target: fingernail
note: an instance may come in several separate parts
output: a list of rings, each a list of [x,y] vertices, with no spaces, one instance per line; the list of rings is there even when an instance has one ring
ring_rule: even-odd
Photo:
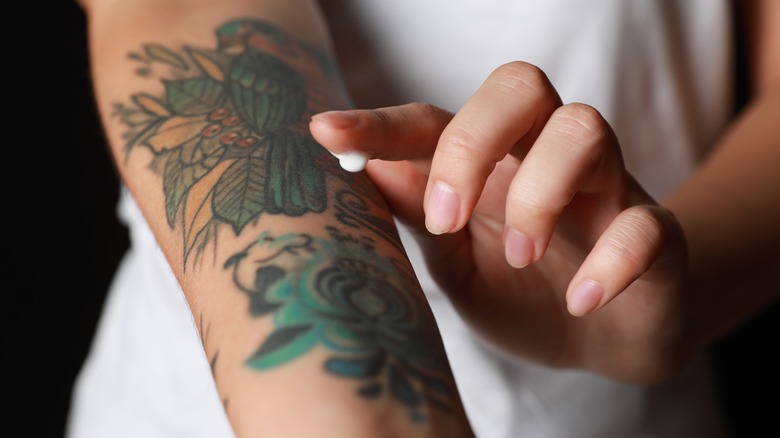
[[[572,293],[568,301],[568,309],[571,314],[575,316],[583,316],[595,310],[603,298],[604,292],[603,288],[597,283],[591,280],[585,280],[578,285]]]
[[[460,203],[458,194],[449,186],[441,182],[436,182],[431,191],[426,210],[426,226],[429,231],[434,234],[442,234],[451,230],[455,225],[459,213]]]
[[[329,111],[313,115],[311,120],[327,124],[336,129],[345,129],[350,128],[356,125],[359,119],[352,113],[348,111]]]
[[[534,253],[534,246],[533,241],[523,234],[511,228],[506,228],[505,235],[505,256],[508,263],[515,268],[522,268],[528,265],[532,262]]]

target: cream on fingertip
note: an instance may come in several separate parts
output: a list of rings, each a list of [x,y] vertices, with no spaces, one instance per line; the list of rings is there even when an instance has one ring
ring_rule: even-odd
[[[368,157],[362,153],[352,151],[354,152],[348,152],[343,154],[339,154],[331,152],[332,155],[338,159],[341,167],[345,170],[351,172],[359,172],[365,169],[366,165],[368,161]]]

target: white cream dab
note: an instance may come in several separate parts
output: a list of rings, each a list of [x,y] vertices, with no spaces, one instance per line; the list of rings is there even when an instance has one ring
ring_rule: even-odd
[[[340,154],[332,153],[339,161],[341,167],[345,170],[351,172],[359,172],[365,169],[368,159],[368,157],[361,153],[357,152],[346,152],[348,153]]]

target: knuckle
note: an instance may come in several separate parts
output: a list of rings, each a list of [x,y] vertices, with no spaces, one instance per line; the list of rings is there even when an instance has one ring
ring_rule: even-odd
[[[525,78],[528,80],[539,80],[545,77],[544,72],[537,66],[533,64],[521,61],[512,61],[501,65],[495,69],[495,73],[498,74],[518,78]]]
[[[560,107],[554,112],[552,117],[560,130],[582,139],[588,145],[597,146],[605,144],[604,140],[610,135],[611,130],[609,126],[598,110],[589,105],[580,103],[570,103]]]
[[[450,126],[442,135],[439,143],[446,146],[438,151],[450,159],[471,167],[477,166],[477,170],[484,175],[490,174],[494,168],[496,163],[503,157],[491,156],[485,154],[490,151],[481,147],[483,143],[480,135],[476,133],[474,129],[468,129],[457,126]]]
[[[440,133],[447,126],[454,116],[453,114],[433,104],[425,102],[418,102],[410,104],[411,111],[405,112],[405,118],[402,123],[423,124],[429,132],[435,132]]]
[[[532,64],[520,61],[514,61],[499,66],[493,73],[492,78],[495,84],[505,89],[508,94],[515,94],[518,92],[530,93],[542,97],[551,87],[548,79],[545,73],[538,67]]]
[[[532,218],[535,220],[543,220],[560,215],[565,204],[549,197],[549,193],[545,189],[543,185],[530,181],[526,181],[522,185],[515,188],[508,194],[508,209],[525,218]]]
[[[366,114],[377,123],[381,126],[385,126],[390,125],[392,121],[388,114],[384,110],[380,109],[370,109],[366,110]]]
[[[411,104],[412,113],[420,117],[425,119],[432,118],[440,118],[445,112],[444,110],[430,103],[426,102],[416,102]]]
[[[623,212],[620,225],[608,236],[608,255],[615,262],[620,264],[636,274],[646,271],[661,251],[664,238],[663,226],[654,212],[649,207],[637,206]]]

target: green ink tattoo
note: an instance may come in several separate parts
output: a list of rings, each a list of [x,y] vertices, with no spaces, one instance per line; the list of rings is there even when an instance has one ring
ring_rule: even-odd
[[[265,370],[277,367],[303,356],[316,346],[322,346],[332,353],[323,366],[332,375],[360,381],[357,394],[368,399],[378,398],[386,392],[409,408],[411,419],[419,421],[425,419],[420,407],[425,401],[447,412],[452,412],[455,393],[446,359],[430,347],[436,345],[430,320],[414,302],[408,291],[413,290],[413,285],[402,283],[406,277],[398,273],[392,261],[377,254],[369,239],[359,239],[330,227],[328,239],[305,234],[288,234],[275,238],[265,233],[252,245],[229,260],[224,267],[232,269],[235,284],[250,297],[250,313],[257,318],[273,314],[274,330],[247,362],[250,367]]]
[[[235,20],[217,29],[218,49],[207,50],[188,47],[180,54],[158,45],[145,45],[144,54],[132,53],[131,59],[144,63],[147,74],[152,65],[163,65],[175,79],[163,79],[165,94],[161,99],[146,93],[134,94],[131,105],[117,104],[114,112],[128,128],[126,150],[128,154],[137,146],[145,146],[155,155],[154,166],[162,169],[168,225],[173,228],[181,224],[184,240],[185,262],[193,249],[200,250],[218,222],[230,225],[237,234],[263,214],[298,216],[311,212],[323,212],[327,206],[325,175],[329,154],[310,137],[307,124],[312,114],[344,102],[332,90],[329,66],[323,67],[319,56],[274,27],[258,21]]]
[[[144,147],[153,154],[151,167],[162,175],[167,223],[183,235],[185,269],[192,253],[198,259],[221,226],[229,226],[237,236],[263,215],[299,216],[331,210],[332,216],[322,215],[324,235],[290,233],[275,238],[266,231],[254,243],[225,262],[225,269],[232,270],[234,285],[248,296],[251,316],[273,318],[274,330],[246,361],[246,365],[256,370],[272,370],[298,359],[320,345],[330,353],[323,367],[329,374],[359,382],[355,392],[366,400],[389,396],[407,407],[411,420],[425,421],[426,404],[451,413],[457,406],[457,391],[432,318],[410,292],[420,288],[408,265],[374,251],[377,237],[403,255],[403,247],[393,223],[373,213],[378,210],[389,215],[389,209],[364,174],[349,174],[340,169],[335,159],[310,136],[308,122],[314,113],[345,106],[332,63],[272,25],[243,18],[226,23],[216,31],[217,47],[212,50],[184,46],[179,52],[151,43],[127,57],[142,66],[135,70],[142,77],[161,77],[164,95],[134,94],[129,104],[115,104],[115,113],[127,127],[125,154]],[[218,347],[209,359],[212,371],[220,364]],[[200,318],[199,327],[205,343],[208,328]]]

